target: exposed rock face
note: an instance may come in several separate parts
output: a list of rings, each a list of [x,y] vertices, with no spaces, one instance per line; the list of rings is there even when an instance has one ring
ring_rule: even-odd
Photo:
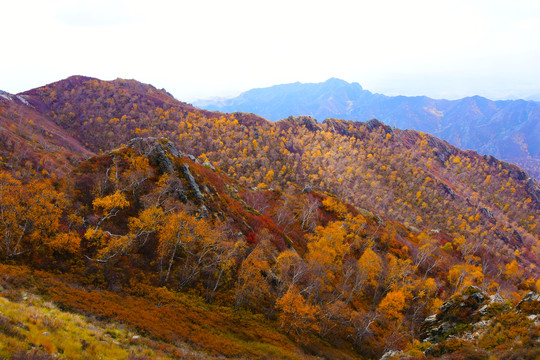
[[[402,351],[398,351],[390,350],[383,355],[380,360],[391,360],[406,359],[410,359],[410,356],[405,353]]]
[[[175,170],[173,165],[167,154],[174,156],[179,158],[180,154],[173,144],[168,140],[162,138],[158,139],[151,137],[146,138],[135,138],[129,141],[127,146],[139,151],[140,154],[144,155],[149,159],[150,163],[156,166],[164,173],[171,173]]]
[[[202,201],[203,199],[202,194],[198,185],[191,173],[188,165],[184,164],[182,171],[186,176],[189,183],[197,199]]]
[[[168,139],[148,137],[146,138],[135,138],[129,141],[127,146],[136,150],[142,155],[146,156],[151,164],[157,167],[163,173],[167,173],[174,174],[177,170],[171,159],[182,155]],[[189,165],[185,164],[179,169],[179,176],[185,178],[196,199],[202,201],[203,197],[199,186],[190,171]],[[173,177],[170,183],[170,192],[179,199],[184,201],[187,199],[180,179]],[[191,159],[196,159],[191,156],[187,156]]]
[[[489,209],[482,207],[481,206],[479,210],[482,215],[491,221],[495,221],[494,215],[493,214]]]
[[[380,121],[376,119],[372,119],[367,122],[366,123],[366,127],[371,131],[373,131],[375,129],[382,128],[386,134],[392,134],[393,132],[392,128],[390,126],[386,125]]]
[[[522,358],[536,358],[540,351],[529,351],[530,347],[534,348],[540,341],[535,335],[540,325],[540,294],[530,291],[519,303],[514,309],[511,304],[498,294],[488,295],[484,293],[477,287],[471,286],[459,294],[452,297],[441,306],[438,313],[426,318],[422,326],[420,338],[425,342],[429,342],[431,346],[424,351],[425,355],[438,358],[454,353],[459,354],[449,358],[491,358],[489,355],[499,358],[496,353],[487,354],[490,349],[480,345],[492,342],[494,335],[500,342],[499,344],[511,342],[514,337],[506,337],[506,331],[510,331],[510,335],[516,329],[528,329],[531,335],[528,339],[522,332],[524,346],[521,351],[529,357]],[[515,349],[506,347],[506,355],[511,354]]]
[[[513,237],[512,238],[518,242],[518,243],[523,244],[523,239],[520,233],[516,230],[514,230],[513,235]]]
[[[520,301],[516,307],[519,311],[521,311],[525,313],[539,315],[540,313],[540,294],[530,291],[532,292],[527,293],[524,298]]]
[[[2,98],[6,100],[12,100],[12,95],[10,93],[0,90],[0,98]]]
[[[531,178],[529,178],[527,184],[527,191],[531,197],[536,203],[537,204],[536,208],[539,209],[540,207],[540,187],[537,182],[536,182]]]
[[[208,161],[205,161],[203,164],[203,166],[207,167],[215,171],[216,170],[214,166]]]
[[[498,166],[500,165],[502,169],[507,170],[511,177],[512,176],[514,179],[519,180],[525,180],[529,177],[528,174],[517,166],[503,161],[501,161],[494,157],[490,155],[487,155],[483,157],[492,165]]]
[[[452,147],[447,143],[438,139],[429,137],[431,138],[428,138],[428,144],[433,148],[437,150],[434,150],[434,154],[440,162],[444,165],[446,161],[448,161],[450,157],[453,153]]]
[[[454,191],[447,185],[443,183],[442,185],[443,189],[446,193],[450,195],[453,200],[456,198],[456,195]]]
[[[520,302],[518,305],[523,303],[526,302],[540,301],[540,294],[538,294],[532,291],[525,295],[525,296]]]
[[[462,335],[458,333],[470,327],[471,324],[476,323],[480,320],[482,315],[480,311],[485,303],[488,296],[482,292],[480,288],[472,286],[465,290],[462,294],[451,298],[442,305],[438,314],[430,316],[423,321],[421,338],[425,341],[435,343],[452,336]]]
[[[348,132],[346,127],[338,120],[331,118],[329,118],[325,120],[324,119],[323,123],[329,125],[329,126],[333,131],[343,135],[349,135],[349,132]]]
[[[317,120],[312,118],[308,116],[302,116],[294,117],[296,116],[291,116],[286,119],[289,123],[290,123],[294,125],[301,126],[305,126],[307,130],[314,131],[322,130],[322,128],[318,125]]]

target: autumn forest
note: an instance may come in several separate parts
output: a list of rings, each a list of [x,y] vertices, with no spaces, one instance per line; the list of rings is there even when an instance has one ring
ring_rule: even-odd
[[[519,167],[469,150],[461,150],[426,133],[389,127],[374,118],[361,122],[331,119],[320,122],[308,117],[289,117],[273,123],[253,114],[209,112],[177,100],[163,90],[131,80],[106,81],[76,76],[16,95],[0,93],[0,359],[106,358],[115,359],[221,359],[406,359],[537,359],[540,355],[540,184]]]

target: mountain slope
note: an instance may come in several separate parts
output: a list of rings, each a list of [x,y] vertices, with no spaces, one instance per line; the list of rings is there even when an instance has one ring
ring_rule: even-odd
[[[166,139],[138,138],[123,147],[84,161],[63,181],[60,213],[43,214],[42,218],[56,217],[39,241],[29,234],[23,234],[22,248],[25,252],[10,258],[20,262],[20,267],[1,265],[0,294],[24,305],[29,291],[38,292],[63,308],[121,322],[143,334],[146,338],[128,343],[146,345],[163,357],[182,358],[182,341],[213,356],[294,359],[309,359],[313,355],[344,359],[360,358],[358,349],[380,353],[379,344],[370,344],[362,338],[355,339],[355,351],[347,334],[348,328],[328,329],[323,341],[317,335],[318,324],[303,329],[302,320],[294,325],[294,334],[283,330],[287,324],[276,320],[276,300],[288,291],[290,270],[286,266],[306,266],[309,257],[306,242],[308,235],[302,229],[306,223],[318,233],[337,219],[334,208],[326,206],[314,210],[322,215],[305,220],[302,214],[304,204],[328,200],[324,194],[300,192],[293,194],[244,188],[228,177],[191,160],[187,154],[179,153]],[[39,344],[48,353],[84,350],[93,342],[70,337],[63,343],[46,334],[36,337],[35,332],[49,329],[49,322],[38,328],[15,330],[15,318],[0,318],[0,336],[18,337],[5,348],[0,344],[1,353],[27,348],[26,343]],[[379,233],[372,238],[374,250],[384,245],[390,252],[403,255],[401,238],[391,238],[394,224],[380,222],[367,213],[362,215],[352,208],[341,205],[339,216],[347,215],[352,221],[345,226],[362,225],[353,235],[358,245],[366,240],[368,233]],[[9,180],[1,189],[0,204],[5,216],[14,210],[3,206],[21,185]],[[308,268],[304,268],[301,282],[315,281]],[[287,211],[287,235],[278,220]],[[49,318],[33,308],[33,319]],[[356,248],[349,256],[358,258],[360,249]],[[49,192],[55,186],[42,179]],[[113,344],[104,342],[96,353]],[[414,239],[404,228],[402,237]],[[261,203],[265,203],[264,212],[256,210]],[[326,322],[318,316],[309,322]],[[365,301],[358,298],[354,306],[359,306]],[[0,250],[5,259],[5,249],[2,242]],[[267,319],[246,311],[267,315]],[[418,313],[434,299],[417,309]],[[221,305],[208,305],[214,300]],[[31,265],[41,270],[27,269]],[[3,182],[6,175],[0,172]]]
[[[465,244],[451,242],[446,234],[422,232],[399,222],[386,220],[365,209],[357,209],[332,196],[305,189],[287,192],[243,187],[223,173],[194,161],[164,139],[136,138],[127,145],[84,161],[58,185],[42,179],[43,194],[62,188],[56,199],[39,201],[45,210],[49,201],[61,210],[40,215],[47,228],[38,228],[40,237],[23,233],[22,253],[10,258],[20,266],[1,265],[0,294],[13,303],[0,299],[7,314],[0,316],[0,338],[7,339],[6,346],[0,345],[0,352],[8,355],[31,348],[52,357],[67,353],[116,351],[123,358],[128,344],[130,351],[168,358],[269,358],[292,359],[318,357],[342,359],[379,358],[387,349],[406,350],[411,357],[439,342],[439,338],[420,344],[410,339],[410,333],[421,334],[424,318],[434,312],[450,294],[466,299],[469,284],[481,285],[489,292],[499,291],[516,303],[523,296],[507,292],[522,286],[524,291],[534,287],[519,265],[506,266],[503,277],[485,270],[479,262],[485,255],[485,251],[463,253]],[[61,309],[75,311],[104,320],[118,322],[144,336],[134,336],[109,328],[107,333],[119,341],[112,341],[94,327],[86,339],[70,336],[59,342],[66,314],[52,322],[48,310],[32,307],[30,320],[11,309],[26,307],[29,293],[38,293],[57,304]],[[497,350],[474,343],[459,344],[493,356],[502,349],[534,353],[534,338],[521,343],[510,337],[498,340]],[[0,203],[4,217],[14,211],[5,205],[21,185],[1,174]],[[539,327],[529,318],[504,330],[534,332]],[[442,336],[436,351],[447,353],[460,350]],[[436,320],[447,318],[443,309]],[[537,314],[532,302],[528,313]],[[24,187],[31,193],[33,183]]]
[[[263,358],[378,358],[387,350],[401,350],[417,357],[447,335],[418,344],[424,319],[442,306],[440,320],[446,319],[444,302],[467,294],[473,284],[489,295],[499,293],[514,306],[530,291],[539,290],[540,185],[520,168],[488,156],[462,150],[423,132],[393,129],[377,120],[358,122],[329,119],[320,124],[310,117],[291,117],[273,123],[252,114],[225,114],[200,110],[172,98],[167,92],[135,81],[117,80],[109,82],[79,76],[26,92],[23,97],[39,115],[97,154],[58,178],[44,174],[31,180],[8,168],[0,169],[0,249],[2,261],[22,267],[3,266],[1,279],[9,289],[15,281],[23,291],[37,292],[68,309],[127,324],[173,353],[186,341],[198,352],[213,356]],[[511,334],[538,331],[538,325],[530,318],[525,324],[506,326],[509,336],[499,340],[505,351],[519,346],[526,353],[535,346],[533,338],[522,344]],[[458,342],[493,357],[497,352],[489,341],[484,345],[465,339]],[[456,350],[453,340],[440,346],[438,352]],[[466,334],[469,325],[460,320],[457,335]],[[500,314],[505,322],[516,312],[514,307]],[[16,334],[9,322],[1,332]]]
[[[42,173],[47,174],[64,175],[75,165],[83,159],[94,155],[61,127],[57,125],[44,108],[36,107],[29,102],[30,98],[22,95],[13,95],[0,91],[0,168],[5,168],[18,173],[23,177],[31,177],[38,176]]]
[[[429,135],[412,131],[394,130],[375,120],[365,123],[330,119],[321,125],[308,117],[292,118],[273,123],[253,115],[241,114],[226,115],[199,110],[176,100],[163,91],[133,81],[119,80],[108,82],[78,76],[24,93],[41,108],[47,109],[59,126],[63,126],[75,137],[95,151],[114,148],[137,136],[151,136],[171,139],[178,149],[213,164],[248,186],[256,185],[282,188],[310,186],[315,189],[335,194],[356,206],[371,208],[378,213],[427,231],[440,230],[455,239],[472,239],[474,251],[485,248],[487,258],[495,258],[500,254],[510,262],[513,248],[525,246],[527,250],[518,258],[523,267],[534,273],[539,269],[528,267],[538,261],[536,242],[539,236],[540,192],[538,183],[517,167],[470,151],[462,151]],[[497,272],[503,264],[487,261],[485,271]]]
[[[255,113],[273,121],[292,116],[308,115],[321,121],[327,118],[336,118],[360,121],[376,118],[391,126],[403,129],[412,129],[427,132],[447,141],[463,149],[471,149],[483,154],[491,155],[503,159],[540,159],[540,103],[522,100],[508,101],[493,101],[477,96],[454,100],[436,100],[424,96],[410,97],[400,96],[390,97],[365,91],[358,83],[350,83],[337,79],[330,79],[324,83],[308,84],[297,83],[250,90],[232,99],[214,102],[210,101],[197,102],[196,105],[207,109],[228,112],[240,111]]]

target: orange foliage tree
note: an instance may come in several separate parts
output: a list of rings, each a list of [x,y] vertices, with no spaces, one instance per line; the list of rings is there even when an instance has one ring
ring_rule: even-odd
[[[0,171],[0,233],[2,237],[0,248],[5,257],[12,257],[26,253],[52,241],[58,230],[61,216],[66,205],[66,200],[63,194],[55,190],[49,181],[34,180],[24,186],[17,180],[12,177],[9,173]]]

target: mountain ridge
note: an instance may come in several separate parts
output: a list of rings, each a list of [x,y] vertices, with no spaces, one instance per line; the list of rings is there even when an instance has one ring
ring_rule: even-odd
[[[501,100],[493,101],[477,95],[455,100],[433,99],[426,96],[389,96],[373,93],[364,89],[357,83],[349,83],[343,80],[333,78],[321,83],[296,83],[249,90],[236,97],[224,101],[212,102],[199,101],[194,104],[207,109],[228,112],[237,111],[252,112],[274,121],[290,116],[307,115],[322,121],[326,118],[341,118],[349,120],[364,121],[374,118],[401,129],[412,129],[430,133],[464,149],[471,149],[487,155],[492,155],[502,159],[540,159],[540,145],[537,139],[540,134],[540,103],[526,100]],[[539,170],[535,165],[528,168],[536,177],[540,176]]]

